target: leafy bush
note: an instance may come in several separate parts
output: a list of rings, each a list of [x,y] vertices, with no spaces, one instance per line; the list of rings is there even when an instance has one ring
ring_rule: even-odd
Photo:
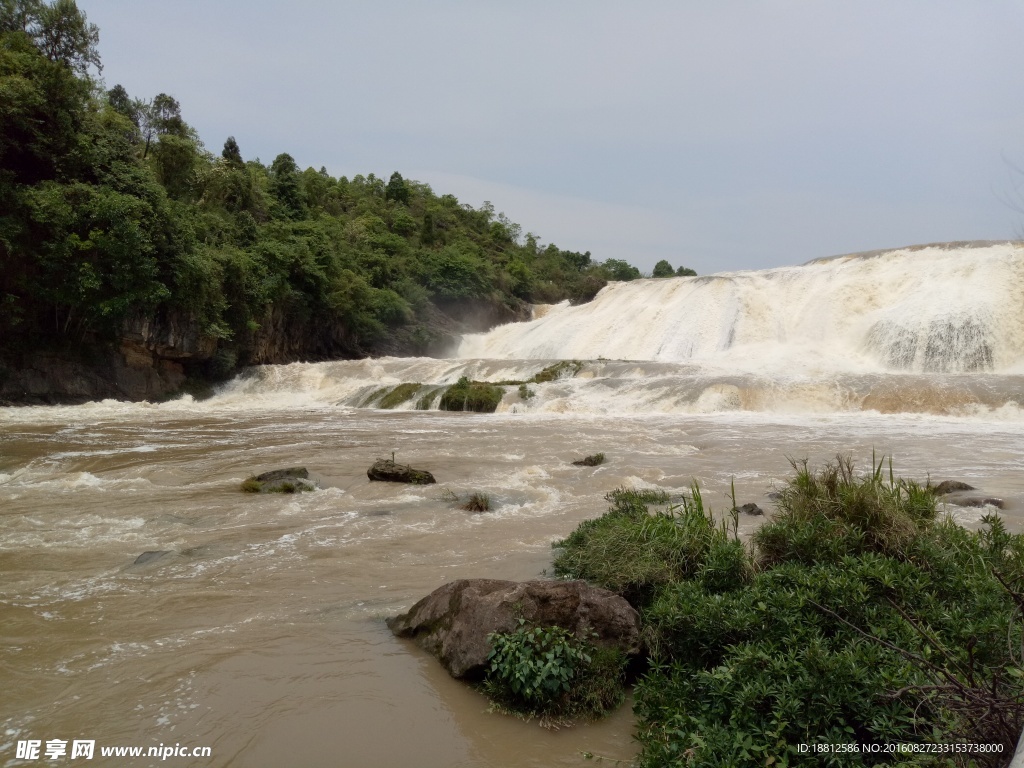
[[[524,619],[520,619],[518,628],[512,633],[495,633],[489,636],[492,647],[483,687],[488,696],[500,706],[515,713],[560,718],[603,715],[622,701],[625,658],[615,649],[599,649],[580,641],[570,632],[560,627],[529,627]]]
[[[605,455],[603,452],[587,456],[583,459],[572,462],[574,465],[581,466],[587,466],[589,467],[598,466],[604,463],[605,459]]]

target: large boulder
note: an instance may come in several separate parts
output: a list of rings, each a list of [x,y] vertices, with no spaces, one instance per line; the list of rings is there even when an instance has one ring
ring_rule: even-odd
[[[543,626],[557,625],[574,633],[578,638],[599,646],[617,648],[629,656],[640,651],[640,621],[638,613],[626,600],[610,591],[592,586],[583,581],[537,581],[518,582],[488,579],[465,579],[445,584],[415,604],[408,613],[387,620],[388,627],[399,637],[410,638],[437,657],[454,678],[482,676],[491,647],[487,637],[493,632],[511,632],[518,628],[521,617],[531,624]]]
[[[396,482],[412,484],[432,484],[437,482],[429,471],[415,469],[410,466],[399,464],[389,459],[378,459],[367,471],[368,478],[372,481],[379,481]]]

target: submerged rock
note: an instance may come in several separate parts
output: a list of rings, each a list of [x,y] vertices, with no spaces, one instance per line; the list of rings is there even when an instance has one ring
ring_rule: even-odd
[[[975,487],[961,481],[947,480],[940,483],[932,489],[933,494],[938,495],[944,495],[958,491],[969,491],[976,490]]]
[[[410,466],[398,464],[391,459],[378,459],[367,471],[368,478],[372,481],[396,482],[412,484],[432,484],[437,482],[429,471],[415,469]]]
[[[173,553],[172,551],[164,550],[162,551],[146,551],[141,554],[133,561],[133,565],[141,565],[149,563],[162,558]]]
[[[305,467],[294,467],[269,471],[248,479],[242,483],[241,489],[246,492],[253,493],[293,493],[317,490],[316,484],[309,479],[309,473]]]
[[[977,507],[992,506],[1001,509],[1005,506],[1004,500],[993,497],[987,497],[952,494],[943,500],[943,502],[954,506],[963,507]]]
[[[491,647],[487,637],[493,632],[511,632],[518,628],[521,617],[531,624],[543,626],[557,625],[574,633],[578,638],[602,647],[616,647],[629,656],[640,651],[640,621],[638,612],[623,598],[607,590],[592,586],[583,581],[537,581],[519,582],[489,579],[462,579],[442,586],[415,604],[407,614],[386,620],[394,635],[415,640],[417,644],[437,657],[454,678],[475,677],[483,673]]]

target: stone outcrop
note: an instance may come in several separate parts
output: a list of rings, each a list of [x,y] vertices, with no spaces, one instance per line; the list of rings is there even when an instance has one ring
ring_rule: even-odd
[[[953,492],[964,491],[971,491],[976,490],[975,487],[961,481],[947,480],[940,483],[932,489],[933,495],[945,495]]]
[[[760,516],[764,515],[764,511],[755,503],[747,503],[738,507],[738,511],[745,514],[755,516]]]
[[[251,493],[292,493],[317,490],[317,485],[309,479],[309,473],[305,467],[293,467],[269,471],[248,479],[242,483],[242,490]]]
[[[488,579],[463,579],[444,585],[414,605],[408,613],[388,620],[387,625],[398,637],[409,638],[437,657],[454,678],[482,676],[491,647],[487,637],[493,632],[510,632],[518,628],[520,618],[539,626],[559,626],[574,633],[577,637],[598,646],[618,648],[627,655],[636,655],[640,650],[640,620],[637,612],[623,597],[581,581],[536,581],[518,582]]]
[[[399,464],[389,459],[378,459],[367,471],[368,478],[372,481],[380,481],[413,484],[432,484],[437,482],[430,472],[413,468],[407,465]]]

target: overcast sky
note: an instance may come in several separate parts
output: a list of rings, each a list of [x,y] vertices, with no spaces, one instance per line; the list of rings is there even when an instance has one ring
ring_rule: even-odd
[[[544,242],[592,253],[596,259],[624,258],[648,272],[659,258],[704,273],[792,264],[834,254],[936,241],[1015,238],[1024,230],[1024,216],[1005,203],[1016,180],[1007,161],[1024,168],[1024,9],[1020,0],[960,2],[933,0],[731,2],[470,1],[184,0],[77,0],[99,32],[106,85],[123,84],[136,98],[169,92],[210,149],[218,154],[227,135],[235,135],[245,156],[269,162],[281,151],[335,176],[374,173],[386,179],[395,170],[478,207],[485,199]]]

